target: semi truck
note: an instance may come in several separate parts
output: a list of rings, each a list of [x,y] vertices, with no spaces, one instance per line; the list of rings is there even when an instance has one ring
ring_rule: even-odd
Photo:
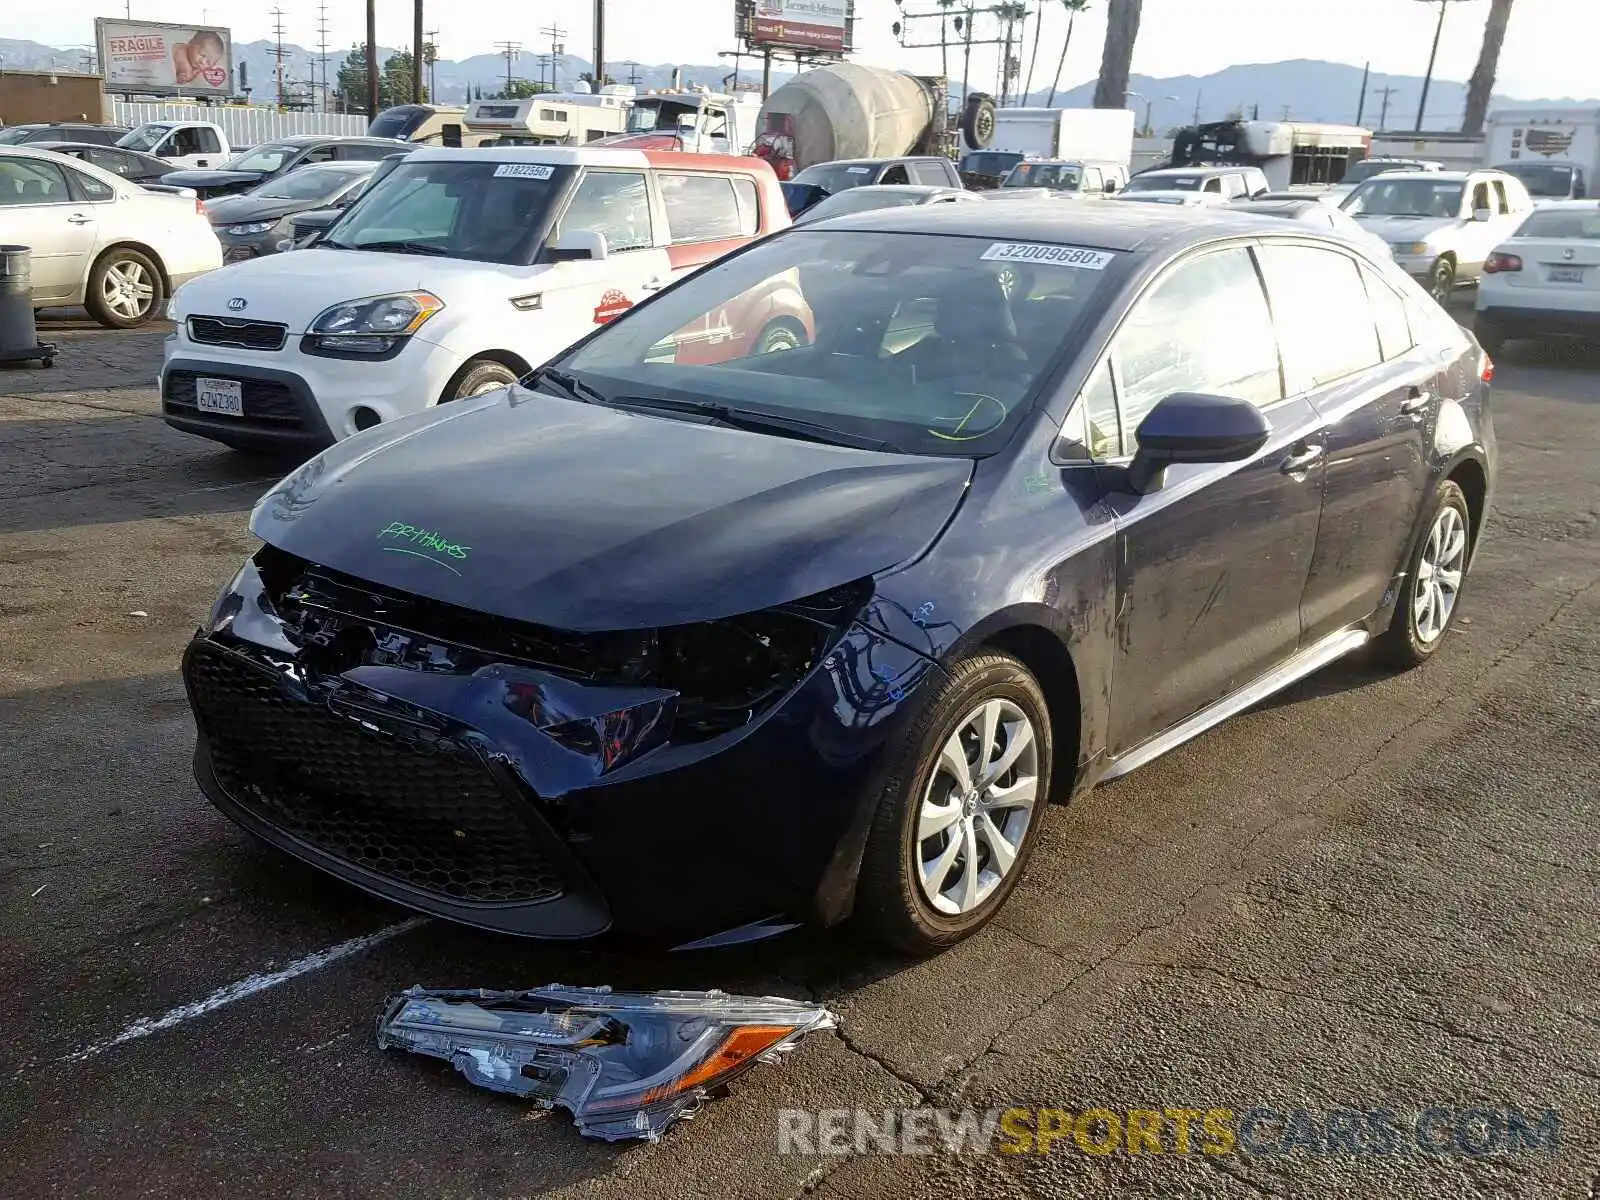
[[[1535,202],[1583,198],[1596,194],[1595,178],[1600,177],[1600,107],[1541,107],[1502,108],[1491,113],[1487,121],[1484,165],[1513,174],[1527,187]]]
[[[970,150],[986,147],[993,133],[995,113],[992,97],[974,92],[957,123],[948,115],[948,87],[943,77],[926,77],[845,62],[803,72],[771,93],[760,109],[752,153],[767,160],[782,181],[790,179],[807,167],[828,161],[934,154],[954,155],[958,130],[961,140]]]

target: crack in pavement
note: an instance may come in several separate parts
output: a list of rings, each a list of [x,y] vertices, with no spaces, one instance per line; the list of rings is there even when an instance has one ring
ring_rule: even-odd
[[[63,399],[58,395],[7,393],[0,393],[0,400],[10,400],[26,403],[46,405],[56,405],[83,408],[99,412],[113,412],[132,417],[138,417],[150,419],[160,419],[160,413],[144,409],[126,408],[110,404],[98,404],[80,400]],[[84,392],[99,389],[83,389]],[[67,395],[73,393],[61,393]]]

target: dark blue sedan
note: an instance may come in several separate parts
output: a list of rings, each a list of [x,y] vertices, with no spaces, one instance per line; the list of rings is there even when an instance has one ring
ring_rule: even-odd
[[[1437,653],[1455,617],[1495,477],[1487,355],[1402,272],[1356,245],[1260,216],[1169,212],[1156,206],[968,206],[877,211],[796,228],[752,245],[642,302],[514,387],[374,428],[323,453],[262,498],[251,525],[265,544],[226,590],[184,657],[202,789],[221,810],[272,844],[368,891],[475,927],[567,939],[626,929],[700,946],[849,918],[896,947],[925,952],[959,941],[991,918],[1023,873],[1045,806],[1134,769],[1323,666],[1364,647],[1402,669]]]

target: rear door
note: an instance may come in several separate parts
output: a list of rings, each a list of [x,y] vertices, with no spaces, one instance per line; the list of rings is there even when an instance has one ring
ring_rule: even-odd
[[[1137,425],[1163,397],[1181,391],[1229,395],[1257,403],[1273,430],[1263,451],[1244,463],[1179,465],[1168,468],[1164,487],[1147,496],[1107,493],[1117,519],[1119,606],[1111,742],[1114,755],[1125,752],[1228,694],[1294,654],[1300,641],[1299,607],[1314,550],[1322,498],[1323,462],[1315,452],[1321,420],[1305,396],[1284,397],[1278,350],[1267,302],[1250,249],[1239,245],[1190,255],[1169,268],[1136,302],[1111,343],[1109,384],[1121,428],[1111,428],[1102,404],[1089,406],[1094,441],[1128,456],[1137,448]]]
[[[98,219],[96,207],[76,197],[70,189],[65,168],[59,164],[20,156],[0,156],[0,226],[8,243],[31,247],[32,296],[35,305],[75,303],[96,243]]]
[[[1257,250],[1271,300],[1289,390],[1307,398],[1323,419],[1324,499],[1318,538],[1301,605],[1304,645],[1366,618],[1377,609],[1405,553],[1429,484],[1429,448],[1444,381],[1440,356],[1423,331],[1411,331],[1404,300],[1378,273],[1341,250],[1320,245],[1274,242]]]

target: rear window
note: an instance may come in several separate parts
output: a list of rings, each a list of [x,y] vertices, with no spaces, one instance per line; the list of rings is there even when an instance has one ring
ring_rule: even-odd
[[[1003,176],[1023,160],[1021,154],[1006,152],[975,152],[967,155],[960,162],[959,169],[965,172],[983,175]]]
[[[1125,190],[1135,191],[1175,190],[1195,191],[1200,189],[1204,178],[1199,175],[1135,176],[1128,183]]]
[[[1571,211],[1546,209],[1534,211],[1518,230],[1516,236],[1534,238],[1600,240],[1600,204],[1592,207]]]
[[[819,187],[831,194],[855,187],[873,184],[878,170],[878,164],[828,163],[807,168],[794,177],[793,183]]]

